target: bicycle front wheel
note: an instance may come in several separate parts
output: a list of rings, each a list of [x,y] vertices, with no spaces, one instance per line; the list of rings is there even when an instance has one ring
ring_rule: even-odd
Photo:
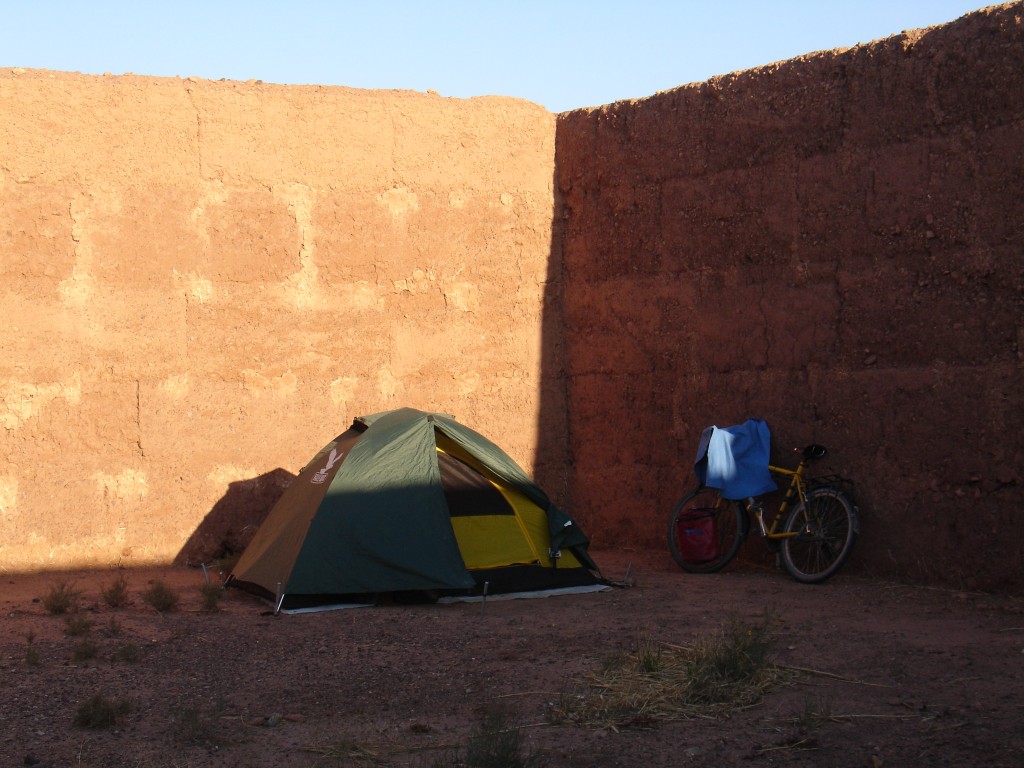
[[[821,487],[810,490],[807,494],[805,502],[796,506],[787,518],[784,528],[785,533],[794,535],[782,539],[781,554],[784,567],[795,580],[805,583],[820,583],[834,575],[848,558],[859,532],[859,522],[857,510],[851,500],[840,490],[828,487]]]
[[[673,558],[682,569],[692,573],[709,573],[719,571],[735,557],[746,534],[746,519],[744,511],[738,502],[722,498],[718,489],[701,487],[683,497],[676,505],[671,516],[668,533],[669,549]]]

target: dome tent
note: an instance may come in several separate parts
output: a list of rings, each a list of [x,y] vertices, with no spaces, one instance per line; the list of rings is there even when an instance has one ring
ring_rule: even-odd
[[[275,601],[275,611],[345,604],[369,604],[387,595],[467,598],[475,596],[604,588],[596,566],[587,553],[588,539],[573,520],[554,504],[508,455],[487,439],[448,416],[407,408],[357,418],[349,429],[323,448],[305,467],[275,505],[228,577],[227,583]]]

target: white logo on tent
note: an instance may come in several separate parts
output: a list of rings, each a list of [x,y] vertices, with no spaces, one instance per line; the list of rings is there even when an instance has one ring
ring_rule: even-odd
[[[332,449],[329,455],[326,465],[315,473],[311,479],[311,484],[323,484],[327,479],[328,473],[337,462],[340,461],[345,452],[338,453],[336,449]]]

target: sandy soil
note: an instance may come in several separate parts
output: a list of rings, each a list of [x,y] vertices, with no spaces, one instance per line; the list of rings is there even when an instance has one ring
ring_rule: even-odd
[[[663,555],[597,551],[595,557],[609,578],[622,578],[629,563],[636,585],[596,594],[478,604],[395,606],[273,617],[262,602],[233,590],[215,613],[201,611],[202,571],[183,568],[128,572],[132,604],[116,610],[106,606],[100,592],[117,573],[5,575],[0,624],[0,766],[204,766],[431,765],[462,745],[487,712],[500,706],[522,729],[527,744],[544,765],[583,768],[606,766],[1024,766],[1024,606],[1020,599],[873,582],[842,574],[819,588],[799,585],[779,571],[744,565],[710,577],[683,574]],[[723,718],[654,723],[632,731],[549,724],[552,708],[581,676],[641,642],[688,643],[733,621],[761,623],[768,608],[772,615],[776,663],[812,670],[769,692],[756,706]],[[48,614],[40,601],[59,579],[74,582],[93,627],[84,635],[70,636],[65,618]],[[111,727],[91,729],[74,725],[79,706],[96,693],[131,706]],[[176,611],[159,615],[139,597],[155,578],[178,590],[182,602]],[[95,645],[95,657],[75,660],[83,641]]]

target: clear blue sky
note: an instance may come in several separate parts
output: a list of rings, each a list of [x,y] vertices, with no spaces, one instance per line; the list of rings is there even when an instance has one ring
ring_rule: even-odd
[[[262,80],[267,82],[438,91],[442,96],[509,95],[534,101],[554,112],[646,96],[672,87],[814,51],[856,45],[906,30],[948,22],[991,3],[977,0],[587,0],[275,0],[0,0],[0,67],[40,68],[74,72]]]

